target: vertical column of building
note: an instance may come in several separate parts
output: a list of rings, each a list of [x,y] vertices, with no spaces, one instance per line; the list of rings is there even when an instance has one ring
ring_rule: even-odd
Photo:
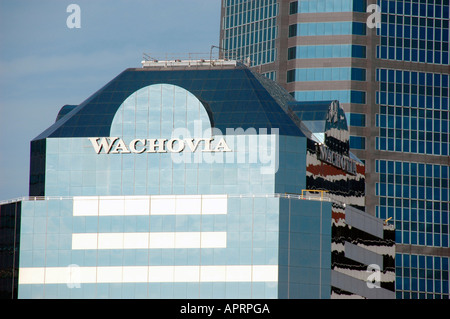
[[[371,1],[290,1],[289,16],[288,49],[286,53],[288,57],[287,68],[286,89],[299,101],[338,100],[345,111],[349,126],[351,151],[365,162],[366,184],[366,210],[370,215],[375,215],[375,198],[370,194],[375,194],[374,167],[374,162],[368,152],[375,147],[374,122],[374,104],[375,72],[373,66],[375,60],[376,32],[373,28],[368,28],[366,10]]]
[[[331,100],[339,100],[352,124],[357,127],[365,125],[368,100],[367,95],[367,84],[371,74],[367,70],[367,64],[369,51],[367,47],[367,33],[365,21],[365,1],[296,1],[290,2],[288,39],[286,88],[297,100],[304,101]],[[352,149],[365,149],[365,138],[360,136],[351,136],[351,145]],[[365,155],[359,158],[366,159]]]
[[[375,152],[376,170],[379,175],[376,190],[377,200],[376,215],[382,218],[392,218],[396,229],[396,265],[397,269],[396,286],[397,298],[449,298],[449,283],[448,266],[450,253],[448,236],[450,159],[449,154],[449,1],[420,0],[390,1],[377,1],[381,9],[382,24],[377,31],[379,42],[376,53],[376,81],[377,85],[375,130],[376,136]]]
[[[276,80],[299,101],[339,100],[346,113],[349,124],[351,151],[359,158],[365,161],[366,185],[366,213],[395,222],[398,253],[396,260],[398,268],[397,289],[399,298],[447,297],[449,293],[449,178],[450,173],[449,54],[449,0],[443,0],[357,0],[302,0],[298,1],[280,0],[278,4],[276,41],[277,61],[265,66],[256,64],[257,70],[265,72],[270,64],[277,73]],[[369,5],[377,5],[381,12],[381,24],[375,28],[367,23]],[[235,29],[221,39],[239,36],[240,29]],[[239,6],[257,5],[260,1],[240,1]],[[255,21],[244,15],[240,21],[244,24]],[[224,48],[236,48],[229,41],[222,41]],[[253,55],[262,51],[262,46],[254,46]],[[232,5],[233,0],[224,0],[224,6]],[[255,32],[262,25],[253,23]],[[232,8],[224,16],[233,16]]]
[[[350,132],[350,148],[363,162],[372,158],[366,153],[375,148],[375,118],[374,114],[375,70],[374,66],[377,40],[376,31],[367,27],[367,5],[377,0],[363,1],[335,0],[266,1],[246,1],[222,0],[221,44],[226,52],[239,52],[238,56],[245,58],[264,54],[263,46],[259,44],[257,35],[264,31],[263,24],[259,23],[257,12],[269,6],[275,14],[276,36],[274,42],[276,53],[276,59],[265,64],[251,57],[253,68],[275,80],[299,101],[323,101],[338,100],[347,114]],[[374,160],[366,161],[367,194],[375,194]],[[366,212],[375,215],[375,197],[368,195]],[[245,52],[245,41],[247,28],[253,32],[250,38],[250,55]]]
[[[277,17],[279,10],[279,4],[277,0],[255,0],[251,1],[233,0],[222,0],[221,15],[221,32],[220,37],[221,57],[229,59],[235,59],[247,63],[272,80],[277,80],[277,58],[278,54],[277,43],[279,28],[277,24]]]
[[[15,202],[0,204],[0,247],[2,248],[0,251],[0,299],[13,299],[17,298],[18,288],[19,249],[20,245],[20,222],[22,202],[20,201]]]

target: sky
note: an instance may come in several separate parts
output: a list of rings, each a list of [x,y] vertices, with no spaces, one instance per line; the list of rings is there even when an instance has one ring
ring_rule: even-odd
[[[190,53],[208,55],[212,45],[219,46],[220,18],[220,0],[26,0],[0,0],[0,201],[28,196],[30,153],[30,141],[53,124],[62,105],[81,103],[125,69],[131,67],[140,67],[144,53],[161,59],[165,56],[183,58]],[[68,28],[74,20],[76,12],[67,8],[72,4],[78,4],[80,28]]]

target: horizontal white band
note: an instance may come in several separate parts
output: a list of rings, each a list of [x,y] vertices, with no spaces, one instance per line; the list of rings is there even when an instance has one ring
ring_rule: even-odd
[[[73,287],[77,284],[98,283],[151,283],[174,282],[276,282],[278,279],[278,265],[231,265],[209,266],[134,266],[112,267],[80,267],[72,265],[68,267],[24,268],[19,268],[19,284],[66,284]]]
[[[189,215],[212,214],[227,214],[227,195],[149,195],[147,196],[110,196],[74,197],[73,202],[73,216],[127,216],[150,215]]]
[[[132,233],[82,233],[72,234],[72,250],[109,249],[158,249],[181,248],[226,248],[227,236],[227,232],[136,232]]]

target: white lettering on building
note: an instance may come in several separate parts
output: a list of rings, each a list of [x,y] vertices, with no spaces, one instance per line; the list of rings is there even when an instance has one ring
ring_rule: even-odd
[[[349,173],[353,175],[357,175],[357,166],[356,161],[346,156],[332,150],[325,145],[321,144],[318,148],[319,152],[318,157],[320,160],[328,163]]]
[[[123,141],[123,139],[116,137],[92,137],[94,138],[89,138],[96,153],[117,154],[121,154],[132,153],[136,154],[147,153],[179,153],[187,149],[193,152],[200,150],[203,152],[231,152],[231,150],[224,138],[220,138],[216,144],[214,138],[187,138],[183,139],[173,138],[169,140],[160,138],[158,139],[134,139],[128,144]]]

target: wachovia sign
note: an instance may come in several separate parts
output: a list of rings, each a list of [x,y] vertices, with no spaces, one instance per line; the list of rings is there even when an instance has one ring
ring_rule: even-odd
[[[318,159],[324,162],[328,163],[353,175],[357,175],[357,165],[356,161],[346,156],[332,150],[326,146],[322,144],[317,146],[318,152]]]
[[[88,137],[87,147],[99,155],[109,155],[114,157],[114,154],[144,156],[160,155],[164,161],[168,155],[174,164],[207,163],[257,164],[263,174],[274,174],[278,169],[279,150],[278,146],[279,140],[278,129],[272,127],[270,135],[265,127],[260,129],[250,128],[245,130],[241,128],[228,128],[225,135],[219,129],[208,127],[203,130],[202,123],[195,121],[193,133],[186,128],[177,128],[173,130],[171,135],[166,138],[163,136],[155,138],[133,137],[129,138],[123,137]]]
[[[204,152],[230,152],[232,151],[223,137],[216,141],[213,137],[209,138],[186,138],[182,139],[178,138],[165,139],[161,138],[155,139],[134,139],[129,142],[125,142],[122,138],[116,137],[92,137],[94,138],[89,138],[96,153],[117,154],[136,153],[134,154],[149,153],[179,153],[185,150],[189,150],[193,152],[199,151]]]

